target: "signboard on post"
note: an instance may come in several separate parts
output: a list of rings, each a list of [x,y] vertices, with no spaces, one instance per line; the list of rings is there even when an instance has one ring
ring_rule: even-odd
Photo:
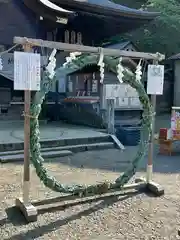
[[[23,52],[14,52],[14,89],[16,90],[20,90],[39,91],[40,89],[40,84],[41,76],[40,78],[41,66],[41,59],[40,54],[35,53]]]
[[[29,45],[25,45],[24,48],[25,52],[14,52],[14,89],[17,90],[24,90],[24,166],[23,189],[23,204],[26,204],[25,205],[29,203],[29,198],[30,178],[30,142],[30,115],[31,95],[31,91],[39,91],[40,89],[40,85],[41,59],[40,54],[35,53],[31,53],[31,46]],[[17,200],[20,205],[22,204],[21,200]]]
[[[152,119],[151,133],[151,137],[149,145],[149,150],[147,168],[147,174],[146,181],[149,183],[152,179],[152,172],[153,160],[154,142],[154,138],[155,122],[156,104],[156,95],[162,95],[163,93],[164,75],[164,67],[165,66],[156,64],[158,62],[154,60],[153,62],[154,64],[152,65],[148,65],[147,84],[147,94],[151,95],[152,107],[154,115]]]
[[[152,95],[161,95],[163,94],[164,76],[164,65],[148,65],[148,69],[147,82],[147,94]]]
[[[0,75],[1,75],[8,79],[12,81],[14,81],[14,53],[6,53],[1,56],[2,62],[2,64],[3,68],[1,69],[0,67]],[[47,56],[41,56],[41,68],[45,65],[47,65],[48,61],[48,60]]]

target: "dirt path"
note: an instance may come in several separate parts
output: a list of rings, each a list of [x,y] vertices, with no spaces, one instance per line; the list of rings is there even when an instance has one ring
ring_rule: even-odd
[[[8,164],[0,166],[0,239],[5,240],[33,239],[44,240],[72,240],[76,239],[87,240],[104,240],[109,239],[114,240],[118,239],[127,240],[165,239],[170,240],[180,239],[177,235],[177,230],[180,229],[180,178],[178,165],[168,167],[171,171],[168,173],[167,169],[167,163],[175,165],[179,158],[163,158],[164,164],[161,159],[156,158],[155,169],[162,163],[162,173],[158,172],[154,173],[154,180],[165,186],[166,195],[162,197],[157,198],[134,192],[128,195],[123,195],[72,207],[68,208],[64,211],[48,212],[39,216],[36,223],[25,224],[23,217],[19,213],[16,209],[12,207],[15,198],[21,194],[22,165],[18,164]],[[76,154],[70,158],[62,158],[51,163],[46,163],[46,167],[50,170],[51,174],[55,176],[63,182],[92,183],[106,179],[113,180],[118,176],[120,169],[126,163],[118,161],[119,157],[119,150],[108,150],[104,151],[83,153]],[[55,194],[51,192],[40,183],[36,176],[33,168],[31,168],[32,183],[31,184],[31,199],[40,199],[55,196]],[[137,174],[143,175],[143,172]]]

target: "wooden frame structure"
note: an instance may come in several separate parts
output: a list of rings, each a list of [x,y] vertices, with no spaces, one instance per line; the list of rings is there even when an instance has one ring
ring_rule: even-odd
[[[23,198],[16,199],[16,206],[21,210],[25,217],[28,222],[37,220],[37,214],[38,216],[37,207],[39,205],[48,205],[57,202],[63,201],[74,200],[79,198],[83,199],[79,196],[74,196],[70,195],[41,201],[32,203],[29,199],[30,175],[29,167],[30,163],[29,145],[29,136],[30,124],[28,115],[30,115],[29,111],[30,109],[30,91],[25,91],[25,110],[24,143],[24,169],[23,194]],[[43,47],[71,52],[93,53],[100,54],[102,50],[104,55],[120,57],[127,57],[153,60],[156,64],[165,58],[165,56],[160,54],[155,54],[140,52],[123,51],[115,49],[106,49],[94,47],[80,45],[70,44],[58,42],[46,41],[39,39],[32,39],[24,37],[14,37],[14,43],[24,46],[25,51],[29,51],[32,46],[36,46]],[[164,190],[161,186],[157,184],[152,181],[152,167],[153,163],[152,158],[153,158],[154,132],[154,125],[155,117],[153,123],[153,129],[152,134],[151,141],[149,145],[149,154],[147,166],[147,179],[137,179],[135,184],[125,185],[122,189],[112,190],[107,193],[108,195],[115,194],[114,191],[127,190],[137,188],[147,187],[150,190],[157,195],[161,195],[164,194]],[[154,109],[155,111],[156,96],[152,97]],[[90,197],[94,196],[90,195],[84,198],[83,197],[84,201]],[[102,198],[102,195],[96,195],[96,198]],[[52,204],[47,209],[53,209]],[[61,206],[62,209],[62,203]]]

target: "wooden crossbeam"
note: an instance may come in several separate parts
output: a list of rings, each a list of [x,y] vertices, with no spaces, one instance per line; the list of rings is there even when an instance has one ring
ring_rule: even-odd
[[[33,205],[35,206],[42,205],[46,205],[55,203],[60,202],[73,201],[77,200],[79,201],[80,199],[86,201],[92,199],[98,199],[113,196],[117,196],[129,190],[139,190],[145,188],[147,184],[145,181],[141,181],[141,179],[137,179],[139,180],[135,183],[129,184],[124,185],[122,188],[119,188],[111,189],[106,192],[99,194],[92,193],[85,196],[81,197],[78,195],[69,194],[47,199],[35,201],[33,201]],[[127,193],[128,195],[128,192]]]
[[[140,59],[146,59],[160,61],[165,59],[165,55],[157,53],[155,54],[151,53],[139,52],[131,51],[127,51],[115,49],[111,49],[103,48],[88,46],[73,44],[64,43],[60,42],[48,41],[39,39],[35,39],[23,37],[14,37],[14,43],[23,45],[26,44],[32,44],[32,46],[37,46],[61,50],[69,52],[74,52],[89,53],[93,53],[100,54],[101,51],[103,51],[103,54],[107,56],[122,57],[128,57]]]

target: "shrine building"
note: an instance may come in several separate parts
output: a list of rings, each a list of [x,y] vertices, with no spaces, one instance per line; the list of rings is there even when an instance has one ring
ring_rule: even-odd
[[[94,46],[99,46],[113,36],[120,35],[140,27],[152,21],[160,13],[143,11],[130,8],[120,5],[108,0],[22,0],[0,0],[0,53],[13,45],[13,36],[23,36],[31,38],[35,38],[53,41],[59,41],[68,43],[79,44]],[[10,52],[2,57],[3,71],[0,71],[0,119],[20,119],[23,107],[23,92],[13,90],[13,52]],[[57,81],[52,90],[56,95],[60,95],[66,97],[66,86],[63,92]],[[60,66],[64,61],[66,54],[60,50],[57,56],[57,65]],[[43,49],[34,49],[34,51],[40,51],[42,55],[46,56],[49,52]],[[18,46],[15,50],[22,50]],[[67,84],[65,79],[63,85]]]

